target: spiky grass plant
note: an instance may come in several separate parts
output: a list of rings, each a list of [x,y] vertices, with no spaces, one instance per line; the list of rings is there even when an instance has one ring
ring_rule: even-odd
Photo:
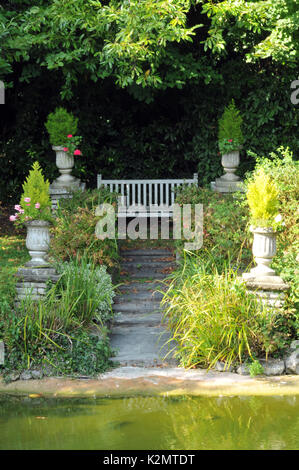
[[[165,306],[164,320],[172,334],[171,339],[175,341],[176,347],[175,355],[180,358],[181,364],[185,367],[201,366],[211,368],[219,361],[224,362],[227,368],[233,363],[238,362],[242,363],[246,358],[252,358],[260,352],[265,350],[264,340],[261,325],[271,321],[272,312],[262,307],[254,295],[249,293],[235,271],[228,266],[222,273],[215,269],[211,274],[211,265],[207,268],[202,264],[198,264],[198,257],[194,255],[186,258],[183,266],[174,274],[169,287],[162,301]]]

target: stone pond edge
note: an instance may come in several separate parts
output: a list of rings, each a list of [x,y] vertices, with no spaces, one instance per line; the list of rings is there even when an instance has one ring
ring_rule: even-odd
[[[176,396],[180,395],[199,396],[272,396],[276,395],[280,396],[299,395],[299,375],[265,376],[252,377],[229,372],[209,371],[202,369],[185,370],[178,368],[147,368],[127,366],[117,368],[92,379],[74,379],[62,377],[50,377],[39,379],[23,380],[7,383],[0,377],[0,394],[19,395],[26,395],[32,398],[38,397],[69,398],[92,398],[138,396]]]

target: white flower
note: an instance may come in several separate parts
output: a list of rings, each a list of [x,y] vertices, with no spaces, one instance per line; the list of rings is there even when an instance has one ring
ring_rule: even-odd
[[[279,214],[275,217],[274,221],[275,219],[275,223],[276,222],[278,223],[282,221],[282,217],[281,214]]]

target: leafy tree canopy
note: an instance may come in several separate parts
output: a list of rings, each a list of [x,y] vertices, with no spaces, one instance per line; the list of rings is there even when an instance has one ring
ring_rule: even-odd
[[[187,81],[202,79],[208,84],[216,75],[214,64],[224,55],[234,53],[241,55],[247,62],[269,58],[280,63],[295,64],[298,58],[298,0],[268,0],[260,1],[228,0],[224,1],[206,0],[113,0],[109,1],[89,0],[10,0],[0,7],[0,41],[2,48],[0,59],[0,77],[7,77],[14,63],[22,62],[21,80],[28,81],[40,74],[41,67],[60,72],[64,79],[62,97],[70,97],[72,84],[78,82],[79,78],[87,77],[95,81],[111,76],[119,87],[152,88],[182,87]]]
[[[235,50],[241,53],[245,51],[247,61],[253,61],[259,59],[271,58],[275,61],[285,64],[291,65],[296,65],[298,60],[299,46],[299,34],[298,30],[299,18],[299,0],[253,0],[249,1],[239,0],[229,0],[217,2],[210,0],[204,3],[203,10],[211,20],[211,27],[209,31],[210,36],[205,42],[206,47],[210,48],[215,52],[225,50],[227,44],[232,37],[234,41],[239,34],[240,39],[239,44],[235,44],[236,48]]]

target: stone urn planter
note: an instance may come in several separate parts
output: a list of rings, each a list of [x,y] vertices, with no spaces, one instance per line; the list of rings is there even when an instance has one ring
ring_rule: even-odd
[[[240,162],[239,150],[237,150],[222,155],[221,163],[224,169],[225,173],[221,178],[221,179],[225,181],[232,182],[239,181],[240,177],[236,175],[235,174],[235,173]]]
[[[285,299],[285,294],[289,287],[277,273],[270,267],[272,260],[276,253],[276,238],[277,234],[271,227],[258,227],[250,229],[254,236],[252,250],[256,266],[247,273],[242,273],[242,278],[245,282],[247,287],[250,292],[255,294],[261,301],[265,305],[272,308],[279,309],[283,307]]]
[[[50,235],[49,228],[50,224],[48,221],[40,220],[33,220],[26,223],[27,231],[26,246],[32,259],[24,265],[27,267],[46,267],[50,265],[45,259],[46,256],[49,250],[50,242]]]
[[[68,152],[64,151],[63,147],[57,146],[52,147],[56,154],[56,165],[61,175],[56,179],[52,185],[53,188],[59,188],[72,189],[79,185],[78,179],[71,174],[74,166],[74,156],[69,154]]]
[[[276,253],[276,233],[270,226],[269,228],[263,227],[258,227],[256,228],[251,228],[251,230],[254,235],[252,250],[254,257],[257,266],[251,270],[251,274],[255,276],[275,276],[275,272],[270,266],[272,260]]]
[[[242,189],[241,185],[242,181],[235,173],[239,165],[240,161],[240,150],[236,150],[226,153],[222,154],[221,161],[225,173],[219,179],[218,177],[214,183],[213,181],[212,187],[215,191],[225,193],[229,193],[237,191]]]

